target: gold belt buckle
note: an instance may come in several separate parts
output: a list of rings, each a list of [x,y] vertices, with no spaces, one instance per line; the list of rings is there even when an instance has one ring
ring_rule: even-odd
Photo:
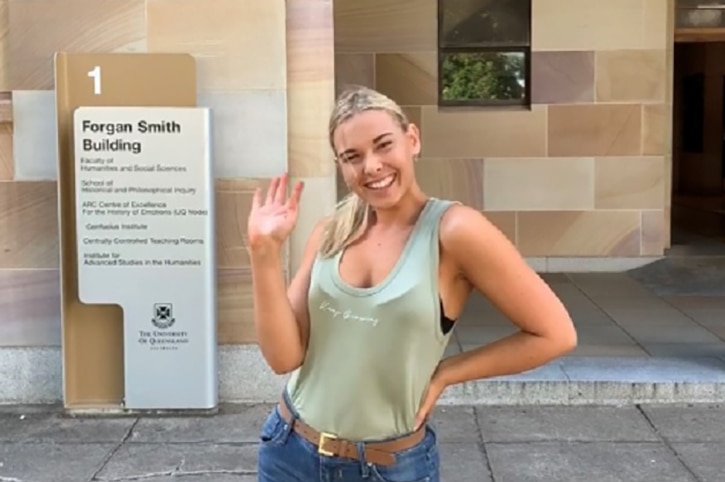
[[[324,449],[324,443],[329,440],[335,440],[338,438],[331,434],[322,432],[320,435],[318,443],[318,453],[325,456],[332,457],[336,455],[332,452]]]

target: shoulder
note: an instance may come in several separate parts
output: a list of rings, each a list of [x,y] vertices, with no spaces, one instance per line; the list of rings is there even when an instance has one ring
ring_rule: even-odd
[[[458,247],[461,243],[466,244],[471,242],[493,229],[497,229],[485,216],[483,213],[471,207],[457,203],[453,203],[446,210],[441,217],[440,224],[440,238],[444,247]]]
[[[321,218],[315,223],[312,229],[312,236],[321,236],[327,230],[331,223],[334,219],[334,215],[329,215]]]
[[[459,264],[463,271],[472,264],[484,264],[491,259],[501,261],[512,256],[518,257],[518,253],[508,238],[486,217],[484,213],[466,205],[452,204],[441,217],[439,236],[442,250]]]

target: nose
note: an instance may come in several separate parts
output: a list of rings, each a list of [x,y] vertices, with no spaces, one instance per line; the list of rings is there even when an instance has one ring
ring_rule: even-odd
[[[371,174],[379,172],[382,170],[382,163],[378,155],[372,153],[365,157],[364,172],[367,174]]]

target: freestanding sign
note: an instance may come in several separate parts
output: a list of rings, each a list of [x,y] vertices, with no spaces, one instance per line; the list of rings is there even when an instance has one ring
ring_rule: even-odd
[[[213,413],[217,403],[216,302],[214,245],[214,194],[210,147],[210,111],[198,108],[195,59],[189,54],[61,53],[55,55],[55,82],[58,154],[58,199],[64,407],[75,412],[138,410],[199,410]]]
[[[124,314],[125,407],[139,409],[177,409],[210,408],[216,403],[216,324],[209,322],[216,319],[214,225],[214,180],[211,165],[210,110],[201,108],[145,107],[79,107],[74,113],[76,226],[79,300],[88,304],[119,304]]]

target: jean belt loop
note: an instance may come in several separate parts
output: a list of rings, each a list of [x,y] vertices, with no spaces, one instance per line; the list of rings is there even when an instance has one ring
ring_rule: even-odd
[[[370,475],[370,471],[369,464],[366,459],[365,446],[365,442],[356,442],[356,446],[360,463],[361,469],[361,473],[363,478],[368,478]]]
[[[286,390],[283,393],[283,398],[282,402],[286,405],[288,411],[291,415],[291,418],[286,428],[286,432],[285,436],[288,437],[294,428],[296,422],[299,418],[299,415],[293,406]]]

